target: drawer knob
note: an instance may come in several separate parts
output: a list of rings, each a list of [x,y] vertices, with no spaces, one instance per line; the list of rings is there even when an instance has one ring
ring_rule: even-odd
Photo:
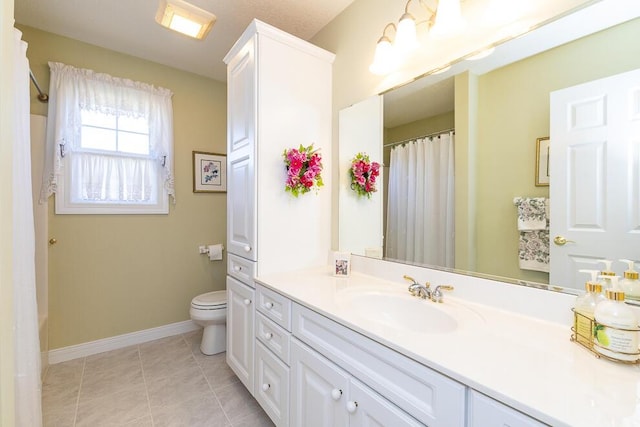
[[[266,309],[272,309],[273,307],[273,303],[271,302],[266,302],[265,305]]]
[[[234,271],[239,272],[241,271],[241,267],[237,265],[235,266],[234,267]]]
[[[358,404],[357,402],[352,401],[348,401],[346,405],[346,408],[349,413],[352,414],[357,410]]]
[[[270,340],[273,336],[273,334],[268,332],[264,334],[264,336],[266,340]]]
[[[249,299],[244,299],[244,301],[243,301],[245,305],[249,305],[251,304],[251,300]]]
[[[251,247],[249,245],[245,245],[243,248],[245,252],[249,252],[251,251]]]
[[[342,390],[336,388],[331,391],[331,396],[333,400],[337,401],[341,398],[342,394]]]
[[[262,390],[266,392],[270,388],[270,384],[266,383],[265,383],[263,384],[262,385]]]

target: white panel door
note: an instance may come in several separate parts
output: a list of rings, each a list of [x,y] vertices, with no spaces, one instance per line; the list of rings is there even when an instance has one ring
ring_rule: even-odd
[[[291,344],[291,385],[290,389],[291,403],[291,415],[290,424],[294,426],[317,427],[333,427],[348,426],[349,418],[346,408],[348,392],[349,378],[348,374],[326,359],[294,339]]]
[[[383,239],[383,168],[380,169],[381,174],[376,182],[377,191],[370,199],[358,196],[350,187],[351,181],[349,173],[352,158],[359,152],[366,152],[372,161],[383,164],[383,96],[376,95],[339,111],[339,161],[340,169],[339,192],[339,249],[359,255],[368,255],[377,250],[382,257]]]
[[[636,70],[557,91],[551,94],[550,175],[551,216],[550,221],[550,283],[582,289],[587,277],[578,273],[579,269],[603,270],[600,259],[618,260],[625,257],[640,262],[640,71]],[[562,238],[568,240],[563,245]],[[621,271],[619,263],[616,270]]]
[[[227,288],[227,332],[226,336],[227,340],[226,360],[228,364],[252,395],[254,394],[254,319],[255,315],[254,306],[254,290],[228,275],[226,280]]]

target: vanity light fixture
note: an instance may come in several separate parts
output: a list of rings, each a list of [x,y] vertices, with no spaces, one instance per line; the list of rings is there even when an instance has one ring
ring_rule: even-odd
[[[195,6],[183,0],[160,0],[158,9],[155,18],[156,22],[165,27],[199,40],[203,39],[209,32],[217,19],[215,15],[205,10]]]
[[[417,22],[413,15],[408,11],[412,0],[408,0],[405,6],[404,14],[400,18],[397,25],[390,23],[385,26],[382,36],[377,43],[373,61],[369,68],[372,73],[380,75],[387,74],[392,71],[413,51],[419,47],[419,43],[417,39],[417,24],[426,23],[429,28],[438,29],[438,33],[444,35],[450,34],[462,28],[464,21],[461,15],[460,0],[436,0],[436,9],[429,7],[425,0],[415,0],[428,12],[427,20]],[[395,34],[395,41],[387,35],[387,29],[394,28]]]

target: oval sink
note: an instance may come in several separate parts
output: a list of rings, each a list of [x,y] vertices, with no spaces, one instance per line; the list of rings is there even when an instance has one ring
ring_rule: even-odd
[[[344,292],[339,298],[339,304],[346,314],[396,330],[403,331],[410,331],[416,333],[441,334],[456,331],[461,326],[461,322],[473,321],[476,316],[470,316],[473,312],[450,301],[442,303],[436,303],[408,295],[394,293],[365,291],[366,292]]]

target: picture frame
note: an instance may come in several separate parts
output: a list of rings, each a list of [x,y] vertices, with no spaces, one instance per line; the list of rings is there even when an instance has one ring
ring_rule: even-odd
[[[541,187],[544,186],[549,186],[550,182],[549,163],[550,141],[549,137],[536,138],[536,163],[535,182],[535,186]]]
[[[193,193],[213,193],[220,192],[225,193],[227,190],[227,172],[226,155],[222,154],[197,151],[193,151]]]
[[[337,277],[349,277],[351,270],[351,252],[333,252],[333,262],[331,263],[333,275]]]

